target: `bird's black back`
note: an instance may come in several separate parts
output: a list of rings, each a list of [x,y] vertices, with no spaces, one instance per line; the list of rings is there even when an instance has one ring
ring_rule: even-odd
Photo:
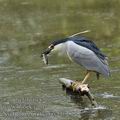
[[[70,41],[74,41],[73,42],[79,45],[87,48],[94,52],[97,56],[103,60],[105,60],[106,57],[100,50],[93,41],[87,39],[87,38],[79,36],[75,36],[67,39]]]

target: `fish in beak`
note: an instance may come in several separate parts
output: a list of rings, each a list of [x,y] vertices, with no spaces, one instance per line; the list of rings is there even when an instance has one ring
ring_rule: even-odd
[[[51,51],[53,48],[52,44],[51,46],[49,46],[43,53],[42,51],[41,57],[43,58],[43,62],[47,65],[48,65],[48,56],[47,56]]]

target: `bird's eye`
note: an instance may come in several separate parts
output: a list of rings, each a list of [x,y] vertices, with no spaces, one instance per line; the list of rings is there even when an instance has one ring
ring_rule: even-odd
[[[53,49],[54,47],[54,45],[51,45],[47,48]]]
[[[52,50],[54,47],[54,45],[51,45]]]

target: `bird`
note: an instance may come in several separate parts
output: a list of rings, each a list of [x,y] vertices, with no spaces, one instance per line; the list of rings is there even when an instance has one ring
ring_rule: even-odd
[[[64,55],[63,54],[67,55],[70,60],[78,64],[79,65],[83,66],[86,70],[87,71],[85,76],[83,80],[82,79],[82,84],[84,84],[89,78],[92,72],[95,72],[98,79],[100,74],[101,74],[105,77],[109,77],[110,75],[110,71],[108,63],[108,57],[103,53],[102,52],[93,41],[83,36],[73,35],[74,36],[66,37],[67,38],[52,41],[48,47],[43,53],[42,51],[42,55],[45,55],[45,60],[47,61],[46,58],[47,55],[53,52],[58,52],[56,53]],[[47,63],[49,62],[45,62]]]

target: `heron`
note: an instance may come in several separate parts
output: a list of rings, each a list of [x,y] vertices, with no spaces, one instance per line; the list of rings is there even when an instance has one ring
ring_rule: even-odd
[[[110,71],[108,63],[108,59],[106,55],[103,53],[102,52],[93,41],[83,36],[77,35],[77,34],[66,38],[52,41],[48,47],[42,54],[43,57],[46,64],[48,64],[48,60],[47,55],[53,52],[55,52],[59,53],[63,55],[63,54],[67,55],[70,60],[78,64],[79,65],[83,66],[86,70],[87,71],[85,76],[81,83],[84,84],[89,78],[92,72],[95,72],[98,79],[100,74],[101,74],[105,77],[109,77],[110,75]]]

